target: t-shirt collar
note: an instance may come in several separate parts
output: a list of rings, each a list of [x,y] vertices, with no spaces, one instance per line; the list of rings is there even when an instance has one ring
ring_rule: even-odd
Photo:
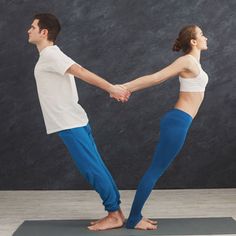
[[[42,50],[41,50],[39,54],[40,54],[40,56],[44,53],[51,48],[55,48],[53,47],[57,48],[57,45],[51,45],[46,47]]]

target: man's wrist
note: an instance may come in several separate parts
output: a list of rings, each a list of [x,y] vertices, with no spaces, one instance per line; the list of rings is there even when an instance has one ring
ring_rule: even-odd
[[[105,89],[109,94],[112,93],[113,89],[113,84],[108,83],[107,88]]]

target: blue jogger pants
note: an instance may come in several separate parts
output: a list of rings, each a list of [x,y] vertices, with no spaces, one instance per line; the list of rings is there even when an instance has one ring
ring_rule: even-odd
[[[192,117],[188,114],[180,110],[175,108],[166,113],[161,120],[160,131],[160,139],[153,157],[152,162],[148,169],[142,178],[138,186],[129,217],[126,224],[126,228],[134,228],[137,224],[142,218],[141,212],[144,205],[151,192],[157,181],[165,171],[180,151],[184,143],[187,133],[192,121]]]
[[[100,156],[93,138],[89,124],[87,126],[63,130],[58,132],[59,137],[62,139],[81,174],[84,176],[89,183],[98,193],[103,201],[104,206],[106,211],[111,212],[115,211],[119,209],[120,200],[120,196],[116,185],[109,171],[106,167],[103,161]]]

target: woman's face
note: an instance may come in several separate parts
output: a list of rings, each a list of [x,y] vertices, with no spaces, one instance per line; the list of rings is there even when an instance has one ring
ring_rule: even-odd
[[[195,46],[200,50],[206,50],[208,49],[207,44],[207,39],[203,34],[202,30],[198,27],[196,27],[196,37],[195,42],[196,42]]]

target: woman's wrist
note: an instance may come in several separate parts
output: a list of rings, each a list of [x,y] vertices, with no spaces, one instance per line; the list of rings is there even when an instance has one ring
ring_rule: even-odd
[[[119,85],[122,87],[127,90],[127,91],[131,93],[132,92],[129,86],[129,82],[128,82],[124,84]]]

